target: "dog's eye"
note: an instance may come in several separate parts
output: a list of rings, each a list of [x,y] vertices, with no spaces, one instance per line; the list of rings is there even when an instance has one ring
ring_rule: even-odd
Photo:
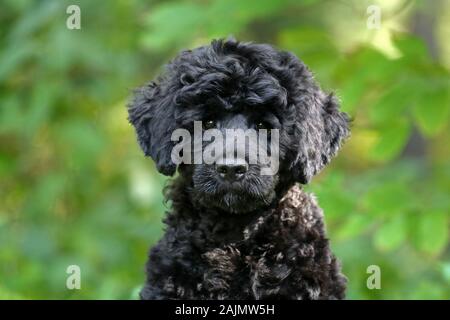
[[[207,129],[211,129],[216,127],[216,122],[212,120],[207,120],[209,121],[204,121],[203,124],[203,128],[207,130]]]
[[[271,128],[270,124],[264,121],[259,122],[256,126],[257,131],[258,130],[263,129],[267,129],[267,130],[271,129]]]

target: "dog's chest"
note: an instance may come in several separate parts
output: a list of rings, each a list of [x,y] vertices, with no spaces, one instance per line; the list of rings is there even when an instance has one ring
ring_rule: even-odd
[[[199,256],[189,258],[202,262],[198,266],[196,291],[197,295],[209,299],[257,299],[268,298],[282,294],[282,290],[294,275],[295,269],[299,277],[299,270],[305,261],[309,261],[314,256],[315,250],[307,235],[312,233],[320,235],[321,224],[316,224],[321,218],[320,210],[312,211],[310,204],[299,191],[293,196],[286,198],[277,210],[266,212],[249,221],[234,221],[230,219],[220,227],[216,224],[202,224],[208,227],[201,238],[205,239],[197,249],[203,248]]]
[[[206,251],[202,256],[204,267],[200,287],[205,290],[209,296],[205,298],[222,299],[226,299],[239,297],[241,299],[259,299],[264,294],[276,293],[282,283],[284,282],[291,272],[291,268],[286,264],[284,252],[276,252],[276,249],[268,243],[260,243],[260,246],[249,249],[244,243],[232,244]]]

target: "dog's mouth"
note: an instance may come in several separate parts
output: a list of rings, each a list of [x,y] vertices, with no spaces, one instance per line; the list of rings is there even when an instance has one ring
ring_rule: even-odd
[[[261,208],[269,206],[275,197],[275,187],[276,181],[275,177],[271,176],[249,175],[244,179],[240,181],[229,182],[218,179],[214,173],[204,168],[200,168],[194,172],[192,194],[194,199],[201,205],[208,208],[214,208],[225,212],[237,214],[251,212]]]
[[[248,213],[263,207],[268,206],[273,198],[270,194],[262,196],[256,196],[252,194],[244,192],[229,191],[229,192],[210,194],[212,193],[205,193],[199,194],[198,192],[196,197],[200,204],[206,207],[210,208],[212,207],[225,212],[234,213],[232,214]]]

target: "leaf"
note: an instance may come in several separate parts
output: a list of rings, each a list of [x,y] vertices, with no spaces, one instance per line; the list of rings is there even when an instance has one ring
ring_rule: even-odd
[[[356,200],[353,194],[345,192],[343,192],[343,176],[338,173],[337,170],[335,170],[326,176],[325,179],[321,180],[319,184],[312,186],[312,190],[316,195],[321,206],[326,213],[326,217],[327,221],[332,221],[341,217],[346,216],[352,211],[353,213]]]
[[[368,229],[373,222],[373,218],[366,215],[361,214],[357,215],[352,215],[337,232],[337,237],[339,240],[343,240],[351,238],[359,235]]]
[[[199,33],[199,28],[205,19],[205,10],[200,4],[192,3],[164,3],[151,10],[146,22],[150,29],[144,36],[142,40],[144,45],[155,50],[161,50],[169,48],[174,44],[185,41],[189,42],[189,36]]]
[[[431,255],[437,255],[444,250],[448,242],[449,230],[449,218],[447,213],[436,211],[429,211],[418,216],[417,219],[415,237],[415,242],[418,249]]]
[[[395,46],[401,51],[404,56],[404,58],[412,62],[417,60],[422,59],[428,58],[428,51],[424,43],[421,39],[404,34],[396,34],[393,38]]]
[[[55,17],[59,10],[64,10],[63,4],[55,2],[43,2],[40,6],[36,6],[31,10],[27,10],[13,26],[8,38],[11,41],[18,41],[22,42],[33,33],[40,29],[53,18]]]
[[[25,297],[18,293],[11,291],[8,289],[2,286],[0,286],[0,300],[21,300],[26,299]]]
[[[380,124],[386,123],[392,119],[395,119],[403,114],[406,108],[410,106],[415,99],[415,92],[411,92],[411,81],[403,81],[393,86],[383,94],[373,106],[368,110],[369,116],[373,123]]]
[[[449,121],[450,109],[450,96],[448,87],[435,88],[435,86],[432,86],[423,92],[413,110],[413,114],[420,130],[425,135],[431,137],[437,134],[443,130]]]
[[[389,217],[396,213],[405,212],[413,203],[410,202],[410,191],[407,185],[401,182],[387,182],[370,189],[363,198],[363,205],[368,211],[371,217]]]
[[[78,166],[87,166],[87,164],[95,162],[97,156],[101,154],[105,146],[105,140],[100,128],[94,125],[80,119],[72,119],[63,123],[62,122],[57,126],[56,125],[54,131],[59,132],[58,139],[62,153],[67,163]]]
[[[52,174],[48,174],[40,179],[36,185],[35,191],[28,195],[29,198],[26,204],[25,211],[28,212],[29,216],[42,218],[43,219],[45,215],[53,213],[54,207],[57,202],[63,195],[67,186],[67,180],[63,174],[54,173]]]
[[[420,282],[414,284],[408,299],[413,300],[447,300],[448,298],[446,294],[446,288],[443,286],[439,286],[436,281],[432,282],[427,280],[420,280]]]
[[[142,286],[140,285],[138,285],[134,287],[130,294],[128,299],[131,300],[140,300],[140,296],[139,294],[142,289]]]
[[[25,125],[25,121],[21,112],[21,99],[16,95],[8,95],[3,98],[2,105],[0,109],[0,134],[20,132]]]
[[[397,215],[389,220],[380,227],[377,231],[374,236],[374,244],[377,249],[381,251],[391,251],[398,248],[405,241],[406,237],[406,226],[405,222],[404,215]]]
[[[342,84],[338,92],[338,94],[342,102],[341,109],[344,112],[352,114],[357,107],[358,102],[364,94],[367,89],[366,84],[362,81],[347,81],[343,84]]]
[[[225,12],[230,16],[235,19],[237,19],[245,23],[257,18],[275,14],[280,9],[282,9],[285,4],[286,0],[275,1],[271,0],[246,1],[237,0],[217,0],[211,4],[211,13],[210,17],[214,20],[220,21],[222,19],[216,19],[217,15],[223,14]],[[223,19],[226,21],[227,19]]]
[[[446,262],[448,263],[442,263],[440,266],[440,267],[442,274],[443,278],[450,284],[450,262]]]
[[[29,106],[25,115],[27,125],[25,129],[28,135],[32,136],[40,126],[47,125],[53,105],[54,101],[58,95],[57,91],[58,87],[53,83],[38,83],[33,89],[30,95],[30,99]]]
[[[406,143],[410,133],[411,129],[410,123],[406,119],[400,118],[396,118],[385,124],[380,128],[378,128],[378,136],[377,141],[374,146],[370,153],[371,158],[375,160],[384,161],[392,160],[394,158],[402,151]]]
[[[288,50],[291,50],[307,64],[323,84],[326,79],[331,77],[333,71],[340,60],[341,56],[333,42],[330,38],[329,34],[315,28],[310,28],[303,26],[301,28],[283,31],[279,36],[280,46]]]
[[[392,79],[398,78],[399,68],[398,64],[390,60],[383,54],[379,51],[371,47],[360,46],[355,52],[346,54],[344,59],[339,63],[334,75],[337,80],[344,83],[349,82],[363,83],[368,87],[374,87],[372,85],[392,83]]]

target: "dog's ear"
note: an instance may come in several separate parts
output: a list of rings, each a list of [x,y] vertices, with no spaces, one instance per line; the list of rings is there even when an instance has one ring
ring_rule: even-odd
[[[319,172],[337,153],[344,139],[348,137],[349,133],[349,119],[347,115],[339,110],[339,105],[337,99],[332,94],[328,95],[324,94],[320,89],[315,88],[311,94],[303,98],[297,107],[298,117],[296,121],[295,129],[296,149],[297,155],[292,167],[296,180],[304,184],[309,182],[313,176]]]
[[[173,146],[171,139],[171,134],[176,128],[176,122],[174,116],[174,95],[170,93],[169,89],[165,87],[163,88],[158,84],[152,82],[145,86],[135,90],[134,97],[128,106],[129,120],[135,128],[138,141],[145,155],[151,157],[155,162],[158,170],[161,174],[172,176],[175,172],[176,166],[171,159],[171,153]]]

